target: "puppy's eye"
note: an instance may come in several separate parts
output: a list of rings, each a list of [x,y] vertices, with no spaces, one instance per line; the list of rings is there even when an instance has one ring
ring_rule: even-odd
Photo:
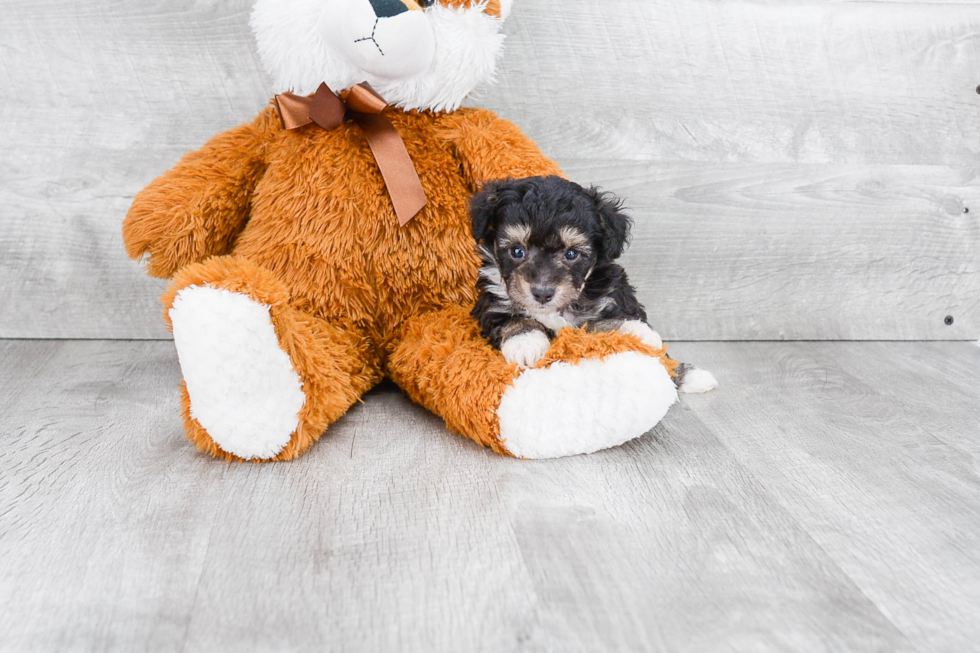
[[[510,253],[512,257],[516,260],[523,260],[526,256],[526,251],[523,247],[519,246],[514,246],[510,248]]]
[[[566,261],[573,262],[579,259],[580,253],[572,248],[565,253],[564,257]]]
[[[435,4],[436,0],[417,0],[417,4],[424,9],[428,8]]]

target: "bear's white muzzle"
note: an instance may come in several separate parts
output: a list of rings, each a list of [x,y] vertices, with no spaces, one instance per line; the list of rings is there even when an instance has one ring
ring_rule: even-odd
[[[405,80],[422,73],[431,66],[435,53],[435,38],[426,13],[412,0],[327,0],[319,24],[325,43],[338,55],[357,68],[377,78],[393,81]]]

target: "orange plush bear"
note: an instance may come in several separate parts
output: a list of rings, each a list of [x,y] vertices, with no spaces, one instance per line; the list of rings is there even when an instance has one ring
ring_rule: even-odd
[[[595,452],[644,434],[662,418],[677,397],[665,353],[627,334],[564,329],[534,369],[510,364],[482,338],[471,315],[479,261],[471,231],[467,202],[489,180],[561,173],[516,126],[484,110],[459,108],[466,95],[493,76],[504,36],[499,32],[513,0],[257,0],[251,20],[261,57],[283,94],[253,121],[219,135],[139,193],[123,225],[126,248],[132,258],[148,258],[148,273],[173,280],[163,299],[183,373],[182,402],[187,437],[206,453],[233,460],[290,460],[302,454],[360,397],[385,377],[393,379],[412,399],[442,417],[451,429],[500,453],[529,459]]]

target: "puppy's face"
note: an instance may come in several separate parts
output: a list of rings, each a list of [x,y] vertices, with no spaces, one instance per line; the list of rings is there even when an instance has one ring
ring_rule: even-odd
[[[549,315],[564,310],[578,300],[590,275],[596,266],[613,260],[621,254],[628,236],[630,219],[622,213],[617,200],[592,188],[588,189],[558,177],[536,177],[527,179],[492,182],[474,199],[472,207],[474,235],[481,244],[489,266],[482,274],[493,277],[492,282],[506,289],[506,294],[515,307],[533,316]]]
[[[522,221],[509,221],[500,226],[494,245],[494,257],[508,295],[516,305],[531,314],[560,312],[577,300],[594,265],[594,246],[588,233],[573,224],[545,224]],[[560,219],[547,221],[553,223],[565,222]]]

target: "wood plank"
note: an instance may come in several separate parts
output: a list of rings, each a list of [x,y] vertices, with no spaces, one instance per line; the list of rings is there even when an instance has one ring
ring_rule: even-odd
[[[175,395],[178,373],[171,343],[22,343],[23,350],[41,352],[55,345],[60,355],[40,373],[23,375],[0,359],[3,390],[32,378],[33,396],[21,398],[7,414],[19,428],[3,437],[7,446],[0,455],[0,604],[0,648],[43,650],[94,648],[106,650],[299,650],[336,642],[368,650],[447,650],[508,648],[514,633],[529,619],[531,596],[517,547],[485,471],[488,453],[446,434],[435,417],[413,408],[395,388],[374,396],[373,409],[357,408],[315,454],[290,465],[226,465],[197,454],[181,437]],[[416,431],[439,437],[418,438]]]
[[[504,459],[446,433],[440,422],[388,385],[369,395],[299,462],[279,465],[227,465],[199,455],[181,438],[174,390],[179,376],[171,344],[162,342],[1,342],[0,397],[5,399],[0,465],[0,650],[210,650],[659,650],[856,651],[967,650],[975,638],[977,548],[964,544],[975,536],[980,484],[953,439],[941,444],[896,408],[933,378],[907,386],[907,362],[923,356],[956,369],[949,382],[976,405],[980,389],[965,365],[980,364],[980,350],[970,345],[850,344],[832,361],[828,344],[684,344],[674,354],[713,369],[725,384],[716,394],[686,398],[653,433],[624,447],[585,457],[535,462]],[[853,370],[878,369],[892,396],[869,389]]]
[[[980,80],[979,3],[863,2],[724,3],[697,0],[680,7],[662,0],[616,0],[600,3],[520,2],[506,28],[510,40],[499,82],[473,99],[514,120],[581,181],[599,181],[628,193],[637,206],[656,199],[643,217],[659,216],[667,203],[642,191],[676,167],[699,192],[713,194],[718,214],[736,214],[729,226],[692,218],[692,206],[675,205],[667,217],[679,247],[693,242],[694,258],[675,256],[668,271],[640,265],[646,300],[655,304],[669,337],[693,339],[870,338],[909,339],[978,337],[976,258],[963,258],[965,249],[976,248],[978,208],[958,221],[948,212],[976,198],[975,162],[980,151]],[[0,262],[0,337],[165,338],[156,301],[164,284],[147,278],[124,255],[119,231],[122,218],[135,192],[208,137],[253,116],[272,95],[248,34],[248,0],[227,3],[153,2],[122,6],[105,0],[83,3],[7,1],[0,31]],[[793,221],[776,225],[775,204],[739,185],[766,171],[786,197]],[[812,184],[826,190],[833,179],[884,185],[857,189],[862,196],[810,197]],[[633,262],[661,256],[646,237],[638,237]],[[887,210],[888,229],[859,213],[859,206]],[[758,215],[776,235],[760,256]],[[915,253],[907,271],[895,269],[905,246]],[[944,309],[958,320],[952,329],[941,324]],[[646,180],[623,171],[633,165],[648,172]],[[851,258],[838,268],[829,259],[842,254]],[[728,287],[717,276],[739,271]],[[834,285],[848,270],[847,292]],[[925,233],[924,243],[908,243],[912,233]],[[919,194],[909,197],[899,184],[911,184]],[[747,165],[742,178],[728,164]],[[819,231],[827,222],[841,233]]]
[[[250,1],[204,4],[183,1],[124,4],[104,1],[70,4],[51,0],[34,3],[7,0],[0,31],[0,159],[0,294],[6,305],[0,312],[0,337],[166,338],[157,301],[165,284],[144,277],[138,265],[127,260],[121,240],[121,222],[136,192],[172,165],[184,152],[198,147],[212,135],[251,118],[267,103],[271,92],[255,58],[247,24]]]
[[[547,151],[563,161],[578,158],[714,162],[973,165],[980,153],[980,99],[975,90],[980,79],[979,3],[830,2],[826,0],[767,2],[694,0],[680,4],[666,0],[610,0],[603,2],[536,1],[515,3],[514,17],[506,29],[511,35],[498,86],[483,95],[482,103],[518,120]]]
[[[688,651],[729,650],[775,651],[796,650],[914,650],[899,629],[855,588],[849,580],[740,465],[733,465],[731,452],[682,405],[652,433],[621,448],[585,458],[529,463],[503,471],[497,485],[509,506],[518,540],[541,604],[542,625],[555,636],[547,650]]]
[[[698,362],[721,370],[725,390],[709,396],[691,398],[688,405],[830,557],[911,641],[919,651],[960,651],[974,649],[980,633],[976,616],[980,611],[980,559],[974,546],[980,509],[980,481],[976,465],[978,426],[975,407],[980,404],[980,349],[971,344],[852,343],[764,344],[702,345],[696,349]],[[963,376],[941,374],[945,366],[974,369]],[[683,358],[688,347],[678,346],[673,353]],[[932,421],[937,412],[946,412],[946,419]],[[949,396],[964,396],[963,401],[951,402]]]
[[[967,346],[950,349],[946,343],[915,343],[904,350],[895,343],[850,343],[821,351],[829,363],[840,366],[860,376],[865,384],[902,405],[905,413],[915,416],[915,421],[935,439],[959,452],[963,463],[971,463],[980,456],[980,404],[977,400],[977,386],[980,374],[980,348]],[[861,363],[873,356],[876,364]]]
[[[980,176],[978,170],[912,166],[833,166],[648,164],[582,162],[567,168],[572,177],[601,185],[624,197],[636,218],[633,242],[623,261],[656,327],[669,340],[830,340],[975,339],[980,337]]]

